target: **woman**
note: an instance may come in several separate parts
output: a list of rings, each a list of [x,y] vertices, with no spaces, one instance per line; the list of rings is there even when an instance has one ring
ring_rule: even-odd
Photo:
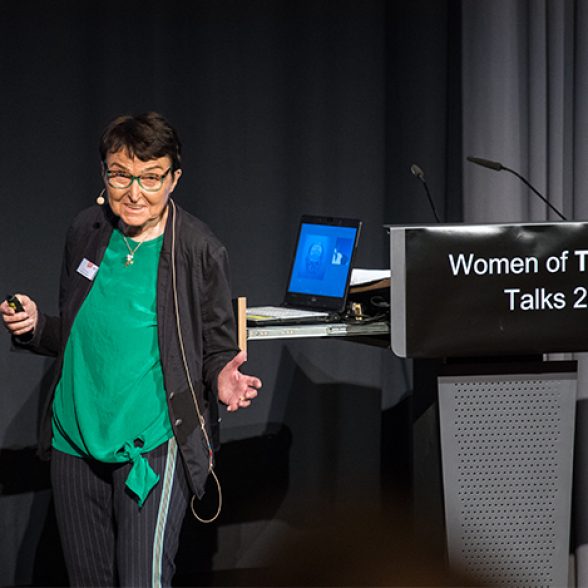
[[[80,213],[67,233],[60,288],[60,317],[50,317],[40,312],[31,297],[19,294],[24,311],[18,313],[5,302],[0,305],[3,320],[16,346],[57,358],[56,376],[41,423],[40,454],[51,459],[51,474],[57,518],[71,585],[98,586],[170,586],[180,529],[191,494],[202,497],[207,476],[213,469],[213,440],[218,424],[217,399],[233,411],[249,406],[261,385],[259,379],[239,373],[246,356],[236,348],[226,250],[203,223],[180,208],[170,198],[181,177],[180,143],[175,131],[160,114],[149,113],[136,116],[121,116],[109,124],[101,137],[100,150],[106,200]]]

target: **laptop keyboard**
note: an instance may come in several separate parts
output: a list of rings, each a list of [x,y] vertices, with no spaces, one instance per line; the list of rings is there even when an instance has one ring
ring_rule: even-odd
[[[296,318],[301,317],[324,316],[329,313],[316,311],[308,311],[299,309],[283,307],[266,306],[264,307],[257,307],[247,308],[247,316],[269,316],[281,319]]]

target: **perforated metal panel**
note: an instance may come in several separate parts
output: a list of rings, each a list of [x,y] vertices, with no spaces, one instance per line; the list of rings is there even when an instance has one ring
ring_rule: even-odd
[[[576,378],[576,373],[531,375],[461,376],[439,378],[439,400],[442,458],[448,551],[450,562],[461,567],[482,581],[503,586],[567,586]]]

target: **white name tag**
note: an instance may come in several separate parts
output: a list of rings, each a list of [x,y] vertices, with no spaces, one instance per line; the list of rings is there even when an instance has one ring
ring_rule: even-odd
[[[88,260],[84,257],[76,271],[85,277],[90,280],[93,281],[97,272],[98,272],[99,266]]]

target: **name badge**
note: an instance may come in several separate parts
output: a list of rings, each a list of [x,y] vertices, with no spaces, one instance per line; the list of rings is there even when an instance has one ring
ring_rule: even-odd
[[[85,258],[84,258],[77,269],[77,272],[91,281],[93,281],[99,268],[100,267]]]

